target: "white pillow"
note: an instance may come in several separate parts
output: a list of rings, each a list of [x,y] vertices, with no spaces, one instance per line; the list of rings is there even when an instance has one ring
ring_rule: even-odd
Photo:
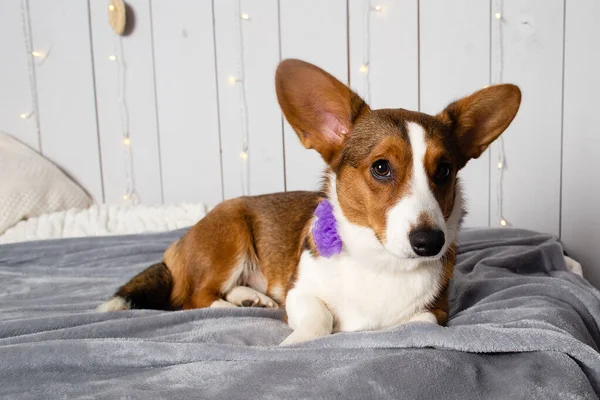
[[[92,200],[82,188],[65,175],[58,167],[30,148],[5,133],[0,132],[0,234],[21,220],[47,213],[75,208],[87,208],[92,204]]]

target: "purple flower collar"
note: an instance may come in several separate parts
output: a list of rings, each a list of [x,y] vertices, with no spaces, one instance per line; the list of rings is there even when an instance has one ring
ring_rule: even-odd
[[[316,218],[311,227],[313,239],[319,254],[324,257],[329,258],[341,252],[342,242],[336,227],[336,220],[333,211],[333,207],[328,200],[324,199],[318,205],[315,211]]]

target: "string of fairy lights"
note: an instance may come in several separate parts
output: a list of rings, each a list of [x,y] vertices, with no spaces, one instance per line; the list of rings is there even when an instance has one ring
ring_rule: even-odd
[[[109,56],[109,60],[114,61],[117,67],[117,100],[119,111],[123,149],[123,157],[125,177],[125,191],[123,195],[123,200],[135,204],[139,204],[139,197],[136,191],[132,149],[132,143],[130,135],[129,111],[127,106],[126,87],[127,82],[126,77],[127,65],[121,35],[116,35],[114,47],[116,55],[113,54]]]
[[[370,76],[369,72],[370,62],[370,52],[371,48],[370,44],[371,40],[370,36],[371,24],[371,17],[373,12],[382,12],[382,7],[378,5],[373,6],[370,0],[366,0],[364,3],[363,26],[363,52],[362,63],[359,70],[363,77],[363,96],[366,102],[369,103],[371,99],[370,86]]]
[[[496,0],[494,17],[492,20],[494,31],[494,42],[493,46],[496,53],[496,58],[498,61],[495,78],[493,79],[493,83],[498,84],[503,83],[504,59],[503,24],[505,20],[503,18],[503,0]],[[496,192],[497,198],[497,216],[500,225],[504,227],[510,225],[504,216],[503,195],[503,184],[504,172],[507,166],[506,162],[504,140],[503,136],[500,136],[497,147],[498,151],[498,157],[496,166],[497,172],[497,188]]]
[[[238,87],[240,110],[240,115],[241,147],[240,152],[241,172],[240,177],[241,181],[242,195],[246,195],[250,194],[249,168],[249,135],[248,112],[248,106],[246,92],[244,53],[244,39],[243,24],[251,21],[250,15],[241,11],[241,0],[237,0],[233,17],[237,34],[237,47],[236,68],[235,75],[228,78],[230,84]]]
[[[42,64],[48,55],[49,51],[33,50],[33,46],[30,31],[30,25],[27,0],[21,0],[20,5],[20,12],[26,57],[28,73],[28,86],[30,97],[30,104],[27,110],[20,113],[19,118],[26,120],[33,120],[35,125],[35,131],[39,149],[41,149],[41,140],[37,92],[37,83],[35,73],[35,64]]]
[[[130,129],[130,120],[129,111],[127,103],[127,66],[123,44],[122,35],[125,29],[126,19],[124,2],[112,0],[108,6],[109,18],[114,31],[115,37],[113,49],[113,53],[108,56],[109,60],[115,63],[116,67],[117,104],[119,109],[120,129],[121,138],[123,149],[123,158],[125,178],[125,190],[122,196],[123,201],[134,205],[139,203],[140,199],[136,190],[131,136]]]

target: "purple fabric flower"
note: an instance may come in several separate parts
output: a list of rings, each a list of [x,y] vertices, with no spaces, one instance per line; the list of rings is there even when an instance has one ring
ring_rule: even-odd
[[[318,218],[313,222],[312,231],[313,239],[318,251],[321,256],[328,258],[341,252],[342,242],[336,227],[336,220],[333,211],[333,207],[328,200],[322,200],[318,205],[315,211],[315,216]]]

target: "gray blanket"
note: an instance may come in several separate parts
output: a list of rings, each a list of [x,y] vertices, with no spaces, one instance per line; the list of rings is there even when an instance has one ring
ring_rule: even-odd
[[[263,309],[208,309],[173,312],[139,310],[107,314],[94,313],[93,309],[131,276],[160,259],[164,248],[183,232],[121,237],[74,239],[0,246],[0,398],[106,398],[149,399],[156,398],[281,399],[304,398],[331,399],[403,398],[440,399],[595,398],[600,391],[600,331],[600,293],[581,278],[565,270],[561,245],[552,237],[526,231],[505,229],[501,230],[470,230],[462,234],[458,264],[451,290],[451,318],[447,328],[416,322],[384,332],[342,333],[289,348],[276,347],[291,331],[281,320],[283,312]]]

